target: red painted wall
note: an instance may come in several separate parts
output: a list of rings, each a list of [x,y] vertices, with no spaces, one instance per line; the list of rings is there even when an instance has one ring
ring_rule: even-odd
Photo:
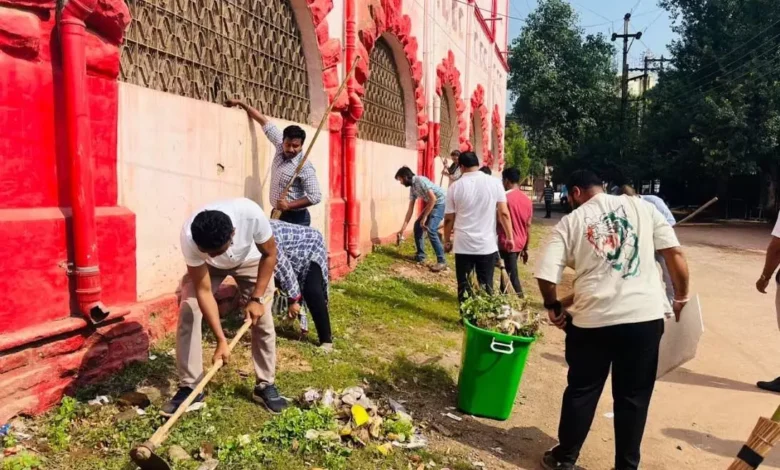
[[[117,206],[117,138],[119,50],[124,31],[130,20],[126,5],[120,0],[99,0],[97,9],[87,20],[88,33],[86,37],[87,81],[96,210],[97,235],[104,303],[119,317],[94,329],[72,309],[73,295],[67,262],[72,258],[68,163],[65,149],[63,96],[59,47],[55,32],[54,1],[39,0],[1,0],[0,7],[0,174],[0,258],[6,275],[0,278],[0,292],[6,294],[0,308],[0,423],[17,413],[42,412],[77,384],[99,379],[132,361],[146,359],[150,340],[172,326],[176,301],[153,305],[161,327],[150,324],[151,311],[144,306],[127,307],[136,300],[136,269],[135,214]]]
[[[0,311],[1,336],[46,322],[70,317],[70,302],[72,298],[67,270],[70,249],[68,241],[69,210],[56,208],[0,210],[0,256],[6,271],[15,274],[0,277],[0,292],[7,293]],[[126,209],[115,207],[97,209],[97,228],[103,286],[103,301],[108,306],[126,304],[136,301],[135,236],[135,215]]]

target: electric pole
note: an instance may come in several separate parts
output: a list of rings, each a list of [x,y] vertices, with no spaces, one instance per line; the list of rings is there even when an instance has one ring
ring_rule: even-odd
[[[620,155],[622,158],[624,151],[624,137],[625,117],[628,101],[628,88],[629,76],[628,78],[629,68],[628,63],[629,39],[640,39],[643,33],[639,32],[633,34],[629,34],[629,25],[631,17],[631,13],[627,13],[624,17],[624,30],[623,34],[612,33],[612,40],[614,42],[619,38],[623,38],[623,57],[622,68],[621,91],[620,129],[621,138]]]
[[[641,91],[642,111],[641,115],[643,120],[646,113],[646,94],[650,87],[650,72],[655,72],[664,71],[664,62],[670,62],[672,59],[667,59],[662,56],[658,59],[652,58],[645,56],[644,59],[644,68],[630,68],[629,71],[638,71],[643,72],[641,75],[627,79],[630,81],[638,79],[642,79],[641,86]],[[660,63],[660,67],[657,66],[651,67],[650,64]]]

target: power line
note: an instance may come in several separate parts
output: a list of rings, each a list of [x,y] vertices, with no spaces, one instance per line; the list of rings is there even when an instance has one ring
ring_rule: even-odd
[[[747,62],[738,66],[731,71],[727,71],[728,67],[743,59],[759,49],[763,46],[777,38],[780,37],[780,33],[770,38],[753,48],[748,50],[746,53],[721,67],[725,70],[723,74],[724,75],[730,74],[733,70],[737,70],[747,64]],[[689,83],[688,86],[694,88],[700,83],[705,81],[708,78],[718,74],[719,70],[714,70],[714,71]],[[766,51],[755,58],[761,57],[772,50],[771,47]],[[695,75],[695,72],[690,74],[691,75]],[[718,78],[718,77],[710,81],[711,82]]]
[[[491,15],[495,14],[498,18],[499,17],[510,19],[518,21],[525,23],[527,22],[525,19],[517,17],[504,14],[497,13],[493,13],[492,10],[481,8],[475,3],[471,4],[466,1],[462,0],[455,0],[456,2],[479,9],[481,11],[487,12]]]
[[[680,106],[693,104],[697,100],[705,96],[713,91],[717,90],[727,85],[732,84],[741,79],[751,74],[754,70],[748,70],[740,76],[733,78],[708,89],[689,95],[677,102]],[[776,61],[772,65],[772,69],[764,73],[756,73],[751,77],[750,77],[743,83],[737,85],[746,85],[750,83],[754,84],[757,79],[770,79],[778,69],[779,71],[780,61]],[[674,101],[677,97],[673,98],[666,101]],[[679,97],[685,95],[685,93],[677,96]]]
[[[654,24],[662,17],[664,13],[662,10],[662,12],[658,14],[654,20],[649,24],[645,28],[643,31],[643,34]]]
[[[639,6],[642,1],[643,0],[637,0],[637,1],[632,8],[631,7],[630,13],[633,14],[634,10]]]
[[[655,9],[654,9],[639,13],[635,14],[632,14],[632,18],[636,18],[646,16],[657,12],[663,10],[662,8],[657,8]]]
[[[780,24],[780,20],[777,20],[766,28],[761,31],[749,39],[721,57],[721,59],[725,58],[729,56],[751,42],[776,25]],[[703,66],[701,66],[689,74],[693,75],[713,65],[717,65],[719,63],[717,59]]]
[[[748,61],[731,70],[726,72],[722,75],[713,79],[708,82],[699,85],[689,84],[687,90],[670,98],[671,101],[677,100],[687,96],[682,102],[687,102],[691,99],[712,91],[729,84],[733,83],[751,73],[753,69],[749,69],[741,75],[729,79],[707,89],[703,89],[691,94],[695,88],[703,88],[714,83],[717,79],[722,79],[750,64]],[[776,45],[767,49],[767,50],[755,57],[756,59],[764,56],[769,53],[780,49],[780,45]]]
[[[612,20],[609,18],[584,5],[581,4],[573,1],[571,1],[571,3],[587,10],[611,23],[622,20],[622,18],[621,18],[617,20]]]
[[[614,22],[612,21],[607,21],[609,22],[604,22],[596,24],[588,25],[584,25],[580,27],[584,28],[589,28],[602,26],[610,24],[614,24]]]
[[[520,12],[518,8],[515,4],[513,0],[509,0],[509,4],[514,11],[519,15],[522,16],[522,12]],[[529,6],[529,13],[530,11],[530,4]]]

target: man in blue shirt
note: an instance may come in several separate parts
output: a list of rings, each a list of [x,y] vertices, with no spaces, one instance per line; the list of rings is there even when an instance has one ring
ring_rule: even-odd
[[[673,227],[677,223],[671,211],[662,199],[653,195],[638,195],[632,186],[628,185],[624,185],[618,189],[613,190],[613,193],[620,195],[636,196],[652,204],[662,215],[667,222]],[[666,294],[669,299],[670,303],[674,300],[674,289],[668,268],[663,257],[656,253],[656,261],[660,264],[664,282],[666,287]]]
[[[445,204],[445,192],[426,177],[415,175],[410,168],[404,166],[395,174],[395,179],[410,189],[410,200],[406,216],[402,227],[399,233],[399,238],[403,235],[414,213],[415,204],[418,198],[425,200],[425,206],[419,218],[415,221],[414,228],[415,243],[417,251],[415,260],[419,263],[424,263],[426,255],[424,248],[424,230],[428,232],[430,242],[437,257],[437,264],[431,267],[432,272],[439,272],[447,268],[444,252],[444,248],[438,230],[439,226],[444,218]]]

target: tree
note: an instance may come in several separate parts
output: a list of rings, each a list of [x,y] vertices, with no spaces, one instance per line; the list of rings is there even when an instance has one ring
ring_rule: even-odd
[[[522,178],[528,177],[530,172],[531,160],[529,152],[528,143],[522,130],[516,122],[510,122],[505,129],[504,141],[505,155],[505,166],[517,168],[520,172]]]
[[[618,81],[613,59],[614,49],[602,34],[584,37],[577,16],[569,4],[561,0],[540,0],[537,9],[528,16],[526,26],[510,47],[509,63],[511,68],[508,87],[514,100],[514,115],[525,130],[534,153],[539,159],[557,167],[571,167],[583,164],[582,158],[587,159],[594,139],[606,129],[614,128],[614,109],[617,105]]]
[[[662,74],[657,85],[649,95],[650,103],[644,142],[655,159],[664,163],[656,166],[656,170],[683,186],[690,180],[697,187],[704,178],[722,183],[740,175],[760,175],[766,182],[761,199],[765,207],[775,207],[778,190],[778,166],[780,162],[780,82],[776,79],[780,63],[780,12],[772,0],[663,0],[660,5],[670,11],[675,19],[675,30],[681,37],[671,45],[674,68]]]

